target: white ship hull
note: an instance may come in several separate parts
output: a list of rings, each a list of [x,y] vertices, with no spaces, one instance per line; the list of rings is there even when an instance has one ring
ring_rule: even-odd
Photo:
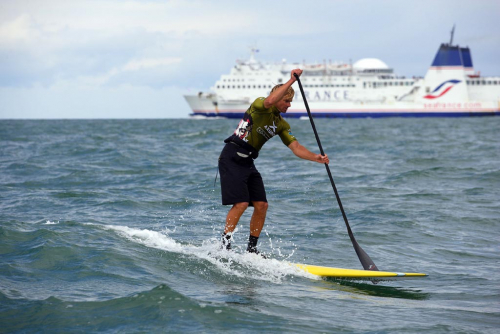
[[[488,102],[446,103],[434,102],[417,104],[413,103],[378,103],[324,102],[313,102],[308,100],[309,106],[312,114],[316,117],[324,117],[331,118],[340,117],[344,118],[385,117],[452,117],[475,116],[487,116],[500,115],[500,107],[499,103]],[[185,96],[193,111],[192,116],[235,118],[241,118],[249,106],[249,103],[231,104],[219,104],[215,106],[212,99],[195,96]],[[292,104],[284,116],[286,117],[299,118],[308,115],[305,107],[300,108],[295,106],[303,105],[302,99],[298,98]]]

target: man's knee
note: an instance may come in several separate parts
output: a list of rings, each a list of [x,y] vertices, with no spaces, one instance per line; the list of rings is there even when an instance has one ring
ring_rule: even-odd
[[[254,208],[259,211],[266,212],[268,208],[268,202],[259,202],[255,201],[257,202],[253,202]]]
[[[239,203],[235,203],[233,206],[233,208],[238,210],[240,211],[244,211],[248,208],[249,204],[248,202],[243,202]]]

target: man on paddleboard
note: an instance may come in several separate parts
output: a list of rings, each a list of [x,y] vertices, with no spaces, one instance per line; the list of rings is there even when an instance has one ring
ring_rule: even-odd
[[[256,99],[247,110],[234,133],[224,141],[226,144],[221,153],[219,160],[222,200],[222,205],[233,205],[227,214],[225,228],[222,237],[222,247],[228,250],[231,249],[231,240],[232,234],[238,223],[240,218],[248,206],[254,206],[254,211],[250,221],[250,234],[248,243],[247,252],[258,253],[256,245],[265,221],[268,204],[262,178],[252,161],[258,157],[258,153],[264,144],[275,135],[279,136],[281,140],[294,154],[300,158],[324,164],[329,162],[328,156],[312,153],[299,143],[292,134],[289,124],[282,118],[281,113],[286,113],[291,104],[294,94],[292,84],[296,81],[294,74],[301,75],[303,70],[295,69],[291,73],[291,77],[286,83],[277,85],[272,89],[270,94],[267,98],[261,97]]]

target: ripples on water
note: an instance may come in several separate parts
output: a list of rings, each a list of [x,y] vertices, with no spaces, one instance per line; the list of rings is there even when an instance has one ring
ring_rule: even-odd
[[[427,272],[427,279],[376,284],[316,279],[289,267],[288,261],[360,269],[323,166],[296,158],[277,138],[266,144],[256,164],[263,176],[271,205],[259,247],[274,258],[265,261],[244,253],[251,210],[243,216],[236,237],[236,252],[227,254],[218,250],[217,241],[228,208],[220,206],[219,183],[213,188],[217,158],[225,138],[233,131],[237,120],[204,120],[0,121],[0,256],[0,326],[7,332],[189,332],[423,332],[496,332],[500,325],[499,250],[500,218],[500,118],[394,119],[316,120],[324,151],[330,156],[332,173],[356,238],[381,270]],[[294,134],[302,144],[317,152],[317,147],[308,121],[290,120]]]

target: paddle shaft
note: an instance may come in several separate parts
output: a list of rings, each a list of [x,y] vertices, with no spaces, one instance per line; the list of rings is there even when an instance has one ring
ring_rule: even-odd
[[[329,166],[325,163],[326,170],[328,175],[337,200],[340,209],[350,238],[357,255],[362,265],[365,270],[373,270],[378,271],[377,267],[365,251],[360,247],[355,238],[351,229],[346,215],[339,195],[332,176]],[[294,75],[298,83],[304,102],[310,121],[311,125],[315,135],[316,139],[321,155],[325,156],[315,125],[301,82],[298,75],[294,73]]]

